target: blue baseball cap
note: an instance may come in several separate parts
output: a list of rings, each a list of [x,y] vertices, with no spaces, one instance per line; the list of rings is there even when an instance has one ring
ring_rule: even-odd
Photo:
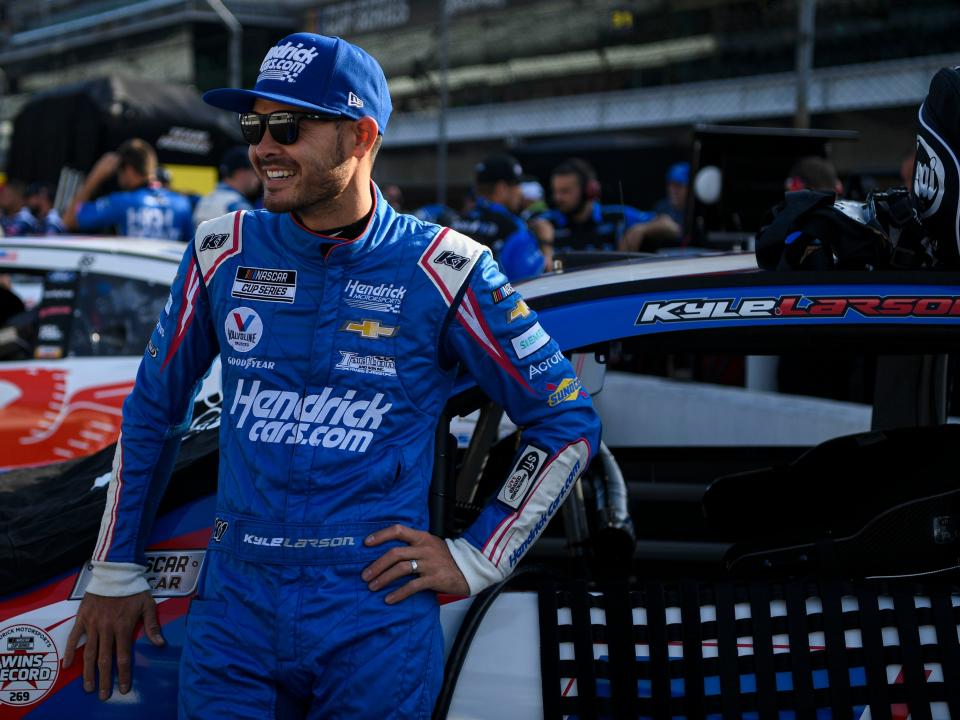
[[[686,162],[679,162],[670,166],[666,175],[666,183],[674,183],[682,185],[686,185],[689,183],[690,163]]]
[[[212,106],[236,112],[250,112],[256,97],[318,113],[354,119],[370,116],[377,122],[380,134],[384,134],[392,109],[392,105],[385,76],[378,62],[364,50],[340,38],[308,33],[295,33],[284,38],[268,51],[260,67],[260,72],[254,89],[223,88],[206,91],[202,99]]]

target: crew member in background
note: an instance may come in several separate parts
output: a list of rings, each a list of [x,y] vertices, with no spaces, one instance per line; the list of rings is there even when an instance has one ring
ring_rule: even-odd
[[[686,162],[679,162],[671,165],[667,172],[665,180],[666,184],[666,196],[654,206],[654,212],[659,215],[669,216],[681,229],[681,235],[684,226],[689,184],[690,164]]]
[[[26,192],[26,202],[29,210],[38,223],[37,235],[52,235],[61,234],[66,232],[62,219],[53,205],[53,198],[54,192],[51,185],[41,182],[31,183]]]
[[[0,190],[0,224],[3,230],[3,234],[11,237],[37,234],[40,229],[40,223],[32,214],[26,204],[26,184],[19,179],[9,178]]]
[[[225,152],[219,167],[220,181],[215,189],[200,199],[194,211],[193,218],[194,224],[198,225],[202,222],[239,210],[253,210],[251,200],[259,194],[261,186],[260,181],[252,167],[246,147],[236,146]]]
[[[122,236],[167,239],[185,242],[191,239],[193,233],[192,208],[189,199],[178,193],[160,187],[156,180],[157,156],[152,147],[144,140],[136,138],[123,142],[115,152],[107,152],[98,160],[68,207],[63,219],[65,227],[70,231],[97,232],[112,230]],[[100,187],[114,175],[120,189],[92,201]]]
[[[545,259],[538,246],[537,239],[517,213],[521,210],[522,196],[519,184],[523,172],[516,159],[507,154],[496,154],[488,157],[475,166],[475,180],[476,204],[470,212],[452,224],[454,229],[471,237],[491,249],[504,274],[512,281],[537,276],[545,270]]]
[[[790,192],[807,189],[823,192],[832,192],[839,196],[843,195],[843,186],[833,165],[830,161],[818,156],[805,156],[796,161],[791,168],[785,183],[785,191]]]
[[[551,188],[555,209],[542,214],[539,218],[550,223],[554,231],[554,251],[623,251],[654,250],[662,244],[673,244],[680,238],[680,227],[668,216],[642,211],[627,205],[600,205],[600,186],[594,169],[582,159],[574,158],[564,161],[554,169],[551,178]]]

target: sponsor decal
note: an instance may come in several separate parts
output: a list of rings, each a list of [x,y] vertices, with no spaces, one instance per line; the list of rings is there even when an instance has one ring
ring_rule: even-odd
[[[164,314],[169,315],[172,305],[173,300],[172,296],[172,292],[168,294],[168,298],[165,304],[164,309]]]
[[[509,556],[509,565],[512,569],[539,535],[565,498],[573,483],[579,475],[581,466],[579,458],[568,475],[560,492],[542,513],[526,538]]]
[[[823,297],[796,295],[788,296],[714,300],[698,299],[645,302],[637,317],[635,325],[697,321],[732,321],[762,318],[840,318],[858,315],[862,318],[960,316],[960,298],[952,296],[879,296]]]
[[[547,384],[546,387],[550,393],[547,404],[551,407],[555,407],[563,402],[570,402],[575,400],[579,397],[587,397],[586,393],[582,388],[581,382],[576,378],[565,378],[558,384]]]
[[[234,416],[237,430],[245,429],[251,415],[255,420],[249,425],[248,439],[253,442],[308,445],[359,453],[366,452],[377,430],[392,407],[392,403],[384,403],[384,394],[376,393],[371,400],[356,399],[356,391],[348,390],[342,393],[329,386],[316,394],[305,394],[301,391],[262,389],[260,381],[255,379],[244,392],[244,379],[239,379],[229,415]]]
[[[922,137],[918,135],[917,151],[913,182],[913,193],[917,200],[918,209],[923,217],[928,217],[936,213],[940,207],[945,191],[945,172],[943,163],[933,148]]]
[[[518,358],[522,359],[532,354],[544,346],[550,341],[550,337],[547,333],[541,326],[538,321],[524,333],[511,339],[514,350]]]
[[[158,357],[158,349],[151,339],[148,342],[147,348],[146,348],[149,355],[154,358]]]
[[[70,315],[72,311],[71,305],[55,305],[41,308],[38,313],[38,317],[42,319],[53,316],[61,316]]]
[[[34,349],[34,359],[59,359],[63,357],[63,350],[61,346],[39,345]]]
[[[366,374],[395,377],[396,375],[395,358],[381,355],[361,355],[355,352],[339,350],[342,359],[334,366],[337,369]]]
[[[363,100],[357,96],[354,92],[350,91],[348,94],[348,106],[360,108],[364,107]]]
[[[18,257],[18,253],[14,251],[6,250],[0,250],[0,261],[6,261],[11,262],[16,261]]]
[[[297,274],[295,270],[246,267],[238,267],[232,289],[231,296],[239,298],[275,302],[294,303],[296,294]]]
[[[547,453],[529,444],[522,452],[520,457],[512,469],[508,478],[501,489],[497,497],[502,503],[515,510],[520,508],[533,486],[547,457]]]
[[[59,675],[60,659],[57,647],[49,634],[40,628],[25,624],[17,624],[0,629],[0,705],[25,706],[38,702],[51,691]]]
[[[530,365],[528,369],[528,379],[532,379],[537,376],[543,373],[548,372],[550,368],[558,365],[565,359],[561,351],[557,351],[556,353],[542,361]]]
[[[74,281],[76,277],[76,273],[71,271],[53,271],[48,274],[47,281],[51,283],[69,283]]]
[[[242,541],[247,544],[270,547],[278,547],[300,549],[309,547],[318,548],[332,548],[344,546],[355,546],[355,538],[351,536],[341,536],[321,538],[306,538],[270,537],[260,536],[250,533],[245,533]]]
[[[507,320],[508,324],[513,322],[514,320],[528,317],[531,311],[523,299],[520,299],[507,314]]]
[[[215,519],[215,523],[213,535],[214,540],[219,543],[222,539],[229,525],[229,522],[218,517]]]
[[[283,82],[295,83],[303,71],[320,54],[314,47],[304,47],[303,43],[294,44],[289,41],[281,45],[277,45],[271,48],[266,55],[260,67],[260,71],[257,82],[264,80],[273,80]]]
[[[455,253],[448,250],[444,250],[433,259],[433,263],[435,264],[448,266],[458,271],[462,270],[469,263],[469,258]]]
[[[44,300],[69,300],[74,298],[75,294],[74,289],[64,288],[49,288],[44,291],[43,296]]]
[[[510,283],[507,283],[491,292],[494,303],[499,303],[516,292]]]
[[[346,305],[359,309],[393,313],[397,315],[400,311],[402,301],[406,291],[406,287],[389,284],[369,284],[351,278],[344,287],[343,300]]]
[[[155,330],[160,337],[165,337],[165,330],[163,326],[159,320],[155,326]]]
[[[239,352],[249,352],[258,344],[263,332],[263,324],[261,318],[255,310],[247,307],[241,307],[229,312],[225,321],[225,332],[227,340],[231,347]]]
[[[276,362],[268,361],[257,358],[240,358],[233,356],[227,356],[227,364],[244,369],[255,369],[274,370]]]
[[[230,238],[230,233],[216,233],[206,235],[201,242],[199,251],[212,250],[220,249]]]
[[[145,551],[146,578],[154,597],[164,598],[189,596],[195,591],[205,554],[205,550],[199,549],[182,550],[178,549]],[[92,577],[93,566],[88,563],[82,569],[70,595],[70,599],[81,600]]]
[[[63,338],[63,333],[59,326],[52,324],[39,325],[38,332],[38,338],[40,341],[51,342],[60,342]]]
[[[362,338],[376,340],[382,337],[394,337],[398,331],[398,327],[394,326],[382,326],[378,320],[365,320],[359,322],[355,321],[347,321],[340,329],[340,330],[359,334]]]

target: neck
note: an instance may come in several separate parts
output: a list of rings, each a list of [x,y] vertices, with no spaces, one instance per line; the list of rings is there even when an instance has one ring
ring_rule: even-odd
[[[592,215],[594,203],[596,201],[588,200],[582,204],[579,210],[572,214],[572,218],[578,223],[582,223],[589,219]]]
[[[326,229],[346,226],[358,221],[369,213],[373,205],[373,198],[369,174],[361,177],[358,172],[342,193],[322,206],[315,206],[301,209],[298,213],[301,223],[309,229],[316,231]]]

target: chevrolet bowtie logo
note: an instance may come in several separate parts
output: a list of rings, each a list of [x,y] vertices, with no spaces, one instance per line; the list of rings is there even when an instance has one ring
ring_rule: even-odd
[[[530,314],[530,310],[525,301],[521,299],[515,305],[508,313],[508,318],[507,316],[508,324],[519,318],[527,318]]]
[[[362,338],[371,339],[378,339],[382,337],[393,337],[399,329],[395,326],[382,326],[378,320],[363,320],[362,322],[350,321],[344,324],[341,330],[360,334]]]

